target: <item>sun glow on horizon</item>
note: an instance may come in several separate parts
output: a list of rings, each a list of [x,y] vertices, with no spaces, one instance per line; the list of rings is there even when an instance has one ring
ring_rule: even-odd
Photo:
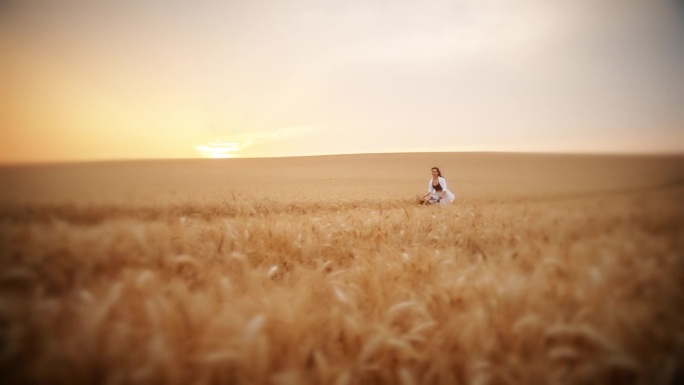
[[[228,158],[235,158],[240,156],[236,153],[240,150],[240,144],[236,142],[213,142],[207,145],[199,145],[195,146],[196,151],[201,157],[206,158],[213,158],[217,159]]]

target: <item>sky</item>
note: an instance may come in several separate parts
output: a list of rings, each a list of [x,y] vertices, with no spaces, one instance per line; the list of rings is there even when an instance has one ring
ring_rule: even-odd
[[[0,51],[3,57],[0,75],[0,163],[120,159],[223,157],[265,157],[359,153],[437,151],[633,152],[684,152],[684,2],[675,0],[443,0],[421,1],[398,0],[332,1],[321,0],[179,1],[163,0],[75,1],[0,0]]]

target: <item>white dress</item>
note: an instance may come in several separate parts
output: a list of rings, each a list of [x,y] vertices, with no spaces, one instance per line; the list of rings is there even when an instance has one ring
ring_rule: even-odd
[[[442,190],[446,192],[445,198],[448,198],[448,203],[452,203],[455,199],[455,195],[447,189],[447,184],[445,178],[441,177],[438,177],[439,185],[441,186]],[[428,184],[428,191],[431,195],[428,199],[432,199],[436,200],[440,195],[442,191],[436,191],[432,183],[433,179],[431,177]],[[443,199],[439,202],[443,206],[447,204],[447,199]]]

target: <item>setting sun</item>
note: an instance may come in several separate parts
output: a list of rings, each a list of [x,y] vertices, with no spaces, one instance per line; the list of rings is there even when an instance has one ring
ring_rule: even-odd
[[[199,145],[195,146],[196,150],[201,157],[208,158],[233,158],[238,157],[237,153],[240,148],[239,143],[233,142],[216,142],[206,145]]]

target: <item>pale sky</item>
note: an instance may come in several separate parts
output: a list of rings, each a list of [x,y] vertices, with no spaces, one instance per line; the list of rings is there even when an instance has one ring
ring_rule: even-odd
[[[0,1],[0,49],[3,56],[0,74],[0,163],[109,159],[281,156],[378,152],[448,151],[638,152],[684,152],[684,1],[669,0],[539,0],[323,1],[317,0],[171,1],[153,0],[97,1]]]

